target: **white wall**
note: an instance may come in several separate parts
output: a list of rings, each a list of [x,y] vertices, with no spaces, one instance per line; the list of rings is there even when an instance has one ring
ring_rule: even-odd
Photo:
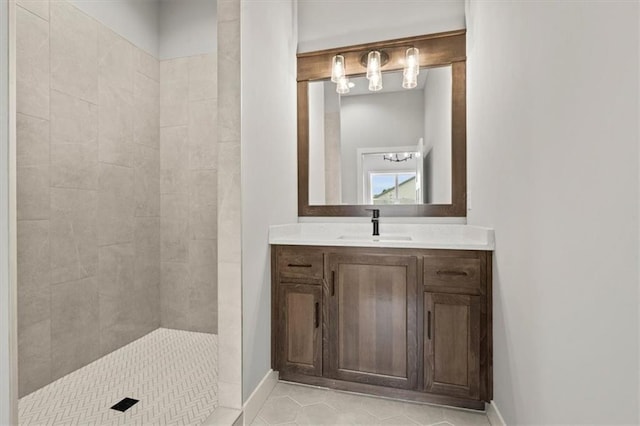
[[[310,206],[316,204],[321,205],[325,204],[325,116],[325,106],[324,97],[325,91],[324,82],[311,82],[308,87],[309,117],[309,202]]]
[[[142,49],[157,57],[159,51],[158,28],[158,0],[111,0],[107,1],[85,0],[69,0],[80,9]]]
[[[638,145],[639,11],[637,2],[519,2],[471,1],[468,16],[468,102],[469,224],[495,227],[496,247],[494,266],[494,399],[508,424],[638,424],[638,266],[639,158]]]
[[[424,124],[425,144],[431,151],[431,167],[429,179],[429,185],[430,203],[439,204],[450,204],[452,196],[452,135],[451,131],[452,109],[452,68],[449,66],[429,69],[424,90]]]
[[[295,2],[290,0],[243,2],[241,18],[242,108],[241,142],[242,158],[242,218],[243,346],[243,397],[245,401],[270,368],[270,314],[270,254],[268,242],[268,225],[292,223],[297,221],[296,96],[296,50]]]
[[[464,28],[464,0],[431,0],[427,1],[401,0],[388,1],[380,0],[365,1],[357,0],[323,1],[313,0],[298,0],[299,38],[298,52],[305,52],[329,48],[432,33]]]
[[[0,425],[7,425],[11,423],[13,414],[12,398],[16,395],[11,393],[10,384],[12,380],[16,387],[15,391],[17,395],[17,383],[14,379],[15,375],[11,368],[12,354],[17,348],[13,347],[12,334],[11,330],[14,325],[11,318],[14,313],[10,288],[9,259],[10,244],[9,229],[9,128],[9,34],[9,2],[0,2],[0,144],[0,300]]]
[[[160,0],[159,21],[159,50],[158,58],[162,60],[217,52],[217,0]]]
[[[418,141],[424,134],[423,91],[419,90],[404,91],[367,95],[344,96],[341,98],[342,202],[348,204],[362,204],[357,201],[357,148],[374,147],[405,146],[417,145]]]

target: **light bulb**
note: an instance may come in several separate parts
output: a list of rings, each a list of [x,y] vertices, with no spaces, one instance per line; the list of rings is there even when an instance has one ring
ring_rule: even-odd
[[[336,90],[337,93],[342,95],[343,94],[349,93],[350,89],[349,88],[349,82],[348,78],[343,76],[339,79],[337,83]]]
[[[419,50],[416,48],[407,48],[405,55],[405,65],[403,75],[412,74],[419,75],[419,69],[420,65],[419,60]]]
[[[372,51],[368,53],[367,66],[367,72],[366,77],[369,79],[375,78],[373,77],[380,74],[381,56],[379,51]]]
[[[331,82],[338,83],[341,78],[345,77],[346,73],[344,58],[342,55],[335,55],[332,60],[332,69]]]

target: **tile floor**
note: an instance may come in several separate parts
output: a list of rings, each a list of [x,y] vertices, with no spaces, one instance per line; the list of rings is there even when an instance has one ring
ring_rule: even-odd
[[[217,404],[217,335],[165,329],[161,328],[20,399],[19,404],[20,425],[143,425],[200,425],[211,415]],[[141,400],[123,414],[109,408],[125,397]]]
[[[430,405],[405,402],[366,396],[294,384],[279,382],[274,389],[254,421],[252,425],[387,425],[398,425],[491,426],[485,413],[461,410]]]

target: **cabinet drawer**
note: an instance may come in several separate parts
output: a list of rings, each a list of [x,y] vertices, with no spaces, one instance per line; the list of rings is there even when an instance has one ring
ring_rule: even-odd
[[[280,250],[278,254],[278,266],[279,280],[282,282],[304,282],[321,284],[324,274],[323,251],[301,247],[299,248],[288,248]]]
[[[484,294],[483,288],[481,260],[478,258],[454,257],[447,257],[425,256],[423,259],[423,272],[424,285],[440,292],[460,293],[469,294]]]

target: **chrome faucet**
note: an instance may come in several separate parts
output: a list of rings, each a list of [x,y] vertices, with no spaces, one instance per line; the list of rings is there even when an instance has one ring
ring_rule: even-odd
[[[379,209],[367,209],[367,210],[372,212],[372,221],[371,219],[373,226],[373,236],[379,236],[379,221],[380,213]]]

